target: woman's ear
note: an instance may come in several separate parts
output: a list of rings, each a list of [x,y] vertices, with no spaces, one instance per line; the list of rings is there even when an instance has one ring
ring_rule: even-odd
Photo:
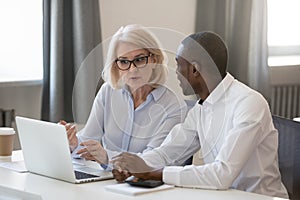
[[[155,69],[158,59],[157,56],[158,55],[150,54],[150,60],[151,58],[153,62],[152,66],[151,64],[152,69]]]
[[[158,60],[157,55],[151,54],[150,55],[150,56],[153,61],[153,63],[157,63]]]

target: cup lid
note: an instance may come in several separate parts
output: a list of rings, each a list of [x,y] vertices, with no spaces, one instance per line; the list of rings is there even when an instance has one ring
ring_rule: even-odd
[[[10,135],[15,134],[15,132],[13,128],[7,127],[0,127],[0,135]]]

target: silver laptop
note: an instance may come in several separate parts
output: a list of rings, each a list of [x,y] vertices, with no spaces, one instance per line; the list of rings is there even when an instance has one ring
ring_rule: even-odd
[[[16,123],[22,150],[26,167],[29,172],[73,183],[80,183],[103,180],[114,178],[113,177],[112,173],[104,170],[96,163],[97,168],[85,165],[85,163],[78,159],[72,159],[69,148],[66,130],[64,126],[54,123],[17,116],[16,119]]]

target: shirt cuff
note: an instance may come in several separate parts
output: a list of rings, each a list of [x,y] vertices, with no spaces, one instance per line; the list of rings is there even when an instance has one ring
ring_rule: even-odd
[[[104,170],[108,171],[112,171],[113,167],[112,164],[100,164],[100,165]]]
[[[175,185],[179,186],[180,184],[180,173],[181,175],[180,171],[182,170],[182,167],[178,166],[168,166],[170,167],[165,167],[163,170],[163,182],[167,184]]]

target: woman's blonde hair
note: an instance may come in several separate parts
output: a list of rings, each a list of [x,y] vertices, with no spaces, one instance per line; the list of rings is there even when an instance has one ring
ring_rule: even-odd
[[[139,48],[147,50],[156,60],[155,64],[157,64],[153,70],[152,75],[149,82],[154,88],[165,83],[167,75],[167,67],[165,61],[166,56],[162,49],[160,44],[154,35],[146,28],[142,26],[138,25],[128,25],[121,28],[115,33],[111,39],[108,49],[105,65],[102,74],[102,78],[111,85],[114,89],[119,89],[123,87],[124,83],[120,80],[119,71],[116,65],[116,61],[117,57],[116,53],[119,42],[124,42],[132,44]]]

